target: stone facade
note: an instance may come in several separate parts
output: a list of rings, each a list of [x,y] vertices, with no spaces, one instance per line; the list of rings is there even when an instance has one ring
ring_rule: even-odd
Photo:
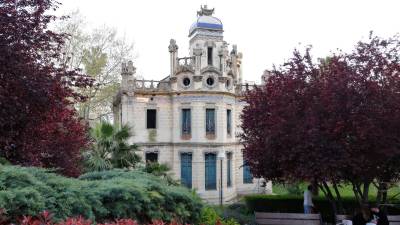
[[[237,52],[237,48],[234,44],[230,52],[227,43],[223,39],[223,27],[221,21],[212,15],[215,10],[205,7],[198,12],[197,20],[191,27],[189,33],[190,42],[189,57],[178,58],[178,46],[173,38],[168,47],[170,54],[170,75],[160,81],[142,80],[137,80],[135,74],[135,68],[131,62],[122,65],[122,78],[121,87],[115,99],[114,106],[114,115],[115,121],[121,124],[129,124],[132,128],[134,135],[130,141],[139,145],[143,159],[156,160],[160,163],[164,163],[170,166],[175,177],[186,181],[202,198],[211,203],[226,202],[232,201],[242,194],[265,192],[271,192],[271,184],[258,179],[245,179],[246,170],[242,155],[242,147],[237,136],[240,132],[240,114],[244,104],[241,100],[242,93],[252,87],[242,83],[242,75],[241,68],[242,54]],[[182,154],[189,155],[192,161],[186,162],[185,167],[181,164]],[[206,161],[207,153],[213,153],[212,157],[217,160]],[[221,162],[222,164],[222,178],[221,175]]]

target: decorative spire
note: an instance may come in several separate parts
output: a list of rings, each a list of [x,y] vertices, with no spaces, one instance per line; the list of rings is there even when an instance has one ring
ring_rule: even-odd
[[[130,60],[129,59],[128,63],[123,62],[121,65],[122,69],[121,67],[122,71],[121,74],[124,75],[131,75],[135,74],[136,70],[137,69],[133,66],[133,62]]]
[[[204,5],[203,7],[202,5],[200,11],[197,11],[197,16],[212,16],[214,12],[214,8],[210,9],[207,8],[207,5]]]
[[[171,39],[170,42],[170,44],[168,48],[169,48],[169,52],[176,52],[178,49],[178,45],[177,45],[175,40],[173,39]]]

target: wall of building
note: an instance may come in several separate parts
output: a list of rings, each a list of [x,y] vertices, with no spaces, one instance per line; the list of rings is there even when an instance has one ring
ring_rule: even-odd
[[[128,124],[133,128],[134,136],[129,141],[140,145],[143,160],[146,152],[158,152],[158,162],[167,164],[172,170],[171,172],[176,179],[180,179],[181,175],[181,164],[180,159],[181,153],[192,153],[192,186],[202,198],[211,203],[218,203],[220,196],[220,160],[217,161],[217,190],[205,190],[205,154],[211,152],[217,154],[222,151],[232,153],[232,187],[227,187],[227,162],[225,158],[223,161],[223,190],[224,202],[229,202],[236,198],[238,194],[244,194],[264,191],[260,184],[256,178],[252,184],[243,184],[243,165],[242,148],[236,135],[240,132],[240,115],[243,105],[236,97],[228,94],[213,94],[207,93],[197,94],[181,93],[180,95],[172,94],[153,95],[139,94],[130,97],[126,96],[123,99],[123,122]],[[206,108],[212,108],[216,109],[216,132],[215,139],[209,139],[206,137],[205,126]],[[184,108],[191,108],[191,139],[185,139],[181,138],[181,110]],[[157,129],[147,129],[146,124],[146,109],[157,109],[156,125]],[[231,110],[232,116],[231,135],[227,135],[227,109]],[[157,134],[150,138],[151,132]]]

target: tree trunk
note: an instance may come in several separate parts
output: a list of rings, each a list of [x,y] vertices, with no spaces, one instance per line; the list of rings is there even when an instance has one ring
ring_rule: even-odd
[[[356,199],[360,206],[362,205],[361,196],[359,185],[360,184],[354,183],[356,182],[352,182],[353,191]]]
[[[382,188],[382,184],[380,181],[377,187],[378,191],[377,189],[376,203],[377,205],[381,204],[383,196]]]
[[[320,187],[321,189],[324,193],[326,197],[327,197],[331,204],[335,220],[336,221],[337,212],[337,208],[336,201],[327,183],[326,182],[322,182],[322,185]]]
[[[333,185],[337,200],[338,204],[338,212],[342,214],[345,214],[344,207],[343,208],[343,203],[340,193],[338,189],[338,186],[336,182],[333,182]]]
[[[386,182],[380,182],[378,186],[378,191],[376,199],[376,202],[378,205],[383,204],[387,204],[387,196],[388,186]],[[387,208],[385,205],[382,210],[384,210],[386,213]]]
[[[369,187],[371,183],[370,181],[365,181],[363,184],[362,200],[362,204],[364,205],[368,204],[369,196]]]

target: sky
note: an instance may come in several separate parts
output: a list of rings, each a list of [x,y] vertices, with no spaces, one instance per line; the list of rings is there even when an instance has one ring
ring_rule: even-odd
[[[163,78],[169,74],[169,58],[168,45],[171,38],[176,39],[179,49],[179,57],[188,56],[189,39],[188,34],[190,26],[196,19],[196,12],[200,9],[200,5],[207,4],[209,8],[215,8],[214,16],[220,19],[224,26],[224,38],[230,45],[237,44],[239,52],[243,52],[243,74],[244,80],[260,82],[260,77],[265,69],[271,69],[273,65],[280,65],[290,58],[294,48],[303,49],[308,45],[312,45],[312,55],[316,57],[323,57],[338,49],[350,51],[358,41],[367,38],[372,29],[376,35],[383,37],[390,37],[400,32],[400,0],[337,0],[333,1],[323,0],[139,0],[59,0],[62,4],[59,13],[65,14],[78,9],[90,26],[95,27],[104,25],[116,28],[121,36],[124,35],[134,43],[134,52],[136,56],[133,60],[138,74],[146,79],[158,80]]]

